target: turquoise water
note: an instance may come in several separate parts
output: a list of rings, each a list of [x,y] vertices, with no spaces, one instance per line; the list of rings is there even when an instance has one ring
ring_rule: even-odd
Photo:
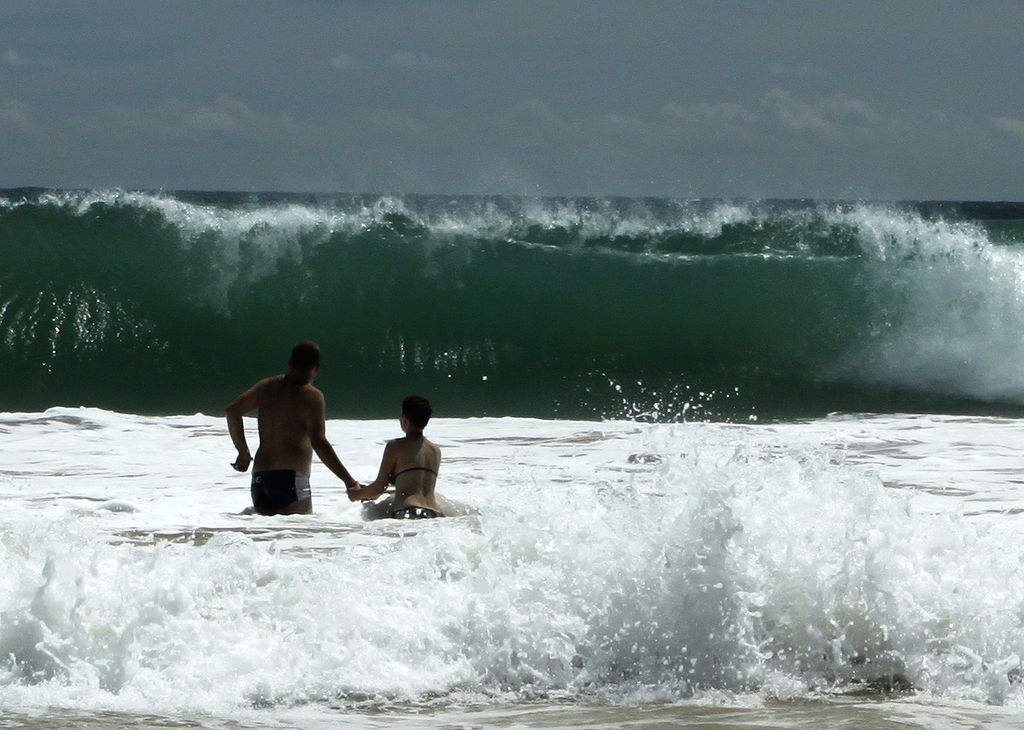
[[[7,409],[36,410],[55,405],[82,404],[140,413],[217,412],[242,386],[283,367],[290,344],[304,336],[321,342],[325,359],[321,380],[332,416],[381,417],[407,392],[426,392],[449,416],[637,417],[660,421],[700,418],[741,420],[818,416],[832,411],[1020,413],[1024,402],[1024,372],[1010,365],[1024,357],[1017,326],[1024,315],[1024,206],[1009,204],[882,204],[786,202],[250,195],[220,193],[52,192],[0,192],[0,403]]]

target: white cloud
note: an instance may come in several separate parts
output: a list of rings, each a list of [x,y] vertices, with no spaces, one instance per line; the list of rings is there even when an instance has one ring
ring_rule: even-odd
[[[14,49],[8,48],[0,55],[0,63],[9,66],[20,66],[25,65],[29,62],[21,53]]]
[[[389,67],[440,73],[446,73],[452,71],[452,65],[449,60],[424,54],[417,54],[403,51],[395,53],[388,57],[385,63]]]
[[[649,134],[650,130],[648,124],[642,120],[632,116],[612,113],[605,115],[600,121],[602,128],[614,134],[626,137],[641,137]]]
[[[26,132],[31,131],[33,127],[32,121],[28,106],[21,102],[13,99],[0,99],[0,125],[13,127]]]
[[[991,120],[994,127],[1003,132],[1017,136],[1024,137],[1024,120],[1011,117],[996,117]]]
[[[818,67],[808,64],[804,64],[796,66],[789,66],[777,63],[771,65],[769,69],[771,74],[775,76],[796,78],[801,80],[820,79],[828,78],[828,73]]]
[[[834,119],[840,123],[867,125],[877,125],[881,120],[881,115],[867,102],[840,94],[821,101],[819,105]]]
[[[665,105],[664,112],[672,117],[690,124],[700,124],[698,125],[729,123],[751,123],[757,120],[757,115],[749,111],[740,104],[728,103],[715,104],[707,103],[699,103],[684,105],[670,103]]]
[[[156,126],[166,133],[175,136],[198,138],[216,135],[233,135],[268,127],[289,127],[293,124],[288,116],[274,117],[257,113],[246,103],[231,96],[222,96],[209,104],[174,98],[166,101],[144,114],[153,117]]]
[[[287,115],[275,115],[258,112],[243,101],[233,97],[223,96],[210,103],[203,103],[177,98],[168,99],[150,108],[132,108],[121,106],[111,106],[69,121],[80,130],[106,138],[121,134],[136,136],[151,135],[166,139],[206,140],[227,137],[242,137],[252,139],[267,139],[293,135],[301,130],[300,125]]]
[[[497,120],[506,140],[518,147],[527,148],[541,147],[552,139],[561,135],[564,125],[562,119],[549,108],[546,102],[537,98],[526,98],[504,110]]]
[[[661,111],[676,125],[676,130],[685,134],[720,140],[749,141],[752,137],[754,128],[760,117],[742,105],[734,103],[707,103],[702,102],[690,104],[667,103]]]
[[[31,57],[26,55],[14,48],[8,48],[0,53],[0,65],[15,68],[28,66],[51,67],[55,65],[54,59],[38,57]]]
[[[812,106],[796,98],[782,89],[776,88],[768,92],[764,101],[764,106],[783,126],[792,131],[799,132],[809,131],[816,135],[828,139],[834,139],[839,135],[839,131],[823,117],[821,113]]]
[[[556,128],[561,126],[561,119],[553,112],[543,100],[535,98],[529,98],[521,101],[508,108],[503,115],[503,122],[511,127],[519,127],[527,129]]]
[[[180,133],[190,136],[194,134],[201,136],[211,133],[233,133],[251,121],[255,116],[251,108],[243,102],[230,97],[221,97],[212,105],[204,105],[181,100],[172,100],[161,106],[168,123],[175,126]]]
[[[387,109],[376,109],[366,115],[365,119],[370,129],[381,130],[396,134],[416,134],[424,128],[422,122],[414,117]]]
[[[332,68],[339,71],[347,71],[356,68],[357,64],[354,57],[349,54],[341,53],[331,58],[329,63]]]
[[[819,99],[813,103],[806,102],[778,87],[767,92],[763,102],[764,109],[779,123],[788,130],[800,134],[808,133],[830,142],[847,142],[852,135],[868,135],[882,120],[882,116],[867,102],[840,94]]]

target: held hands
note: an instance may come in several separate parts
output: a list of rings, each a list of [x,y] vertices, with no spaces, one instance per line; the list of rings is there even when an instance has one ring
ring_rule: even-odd
[[[230,465],[237,471],[242,472],[246,472],[252,460],[251,455],[247,452],[244,453],[240,452],[237,457],[235,462]]]
[[[346,485],[347,496],[351,502],[361,501],[360,497],[357,493],[364,488],[362,485],[355,481],[354,481]]]

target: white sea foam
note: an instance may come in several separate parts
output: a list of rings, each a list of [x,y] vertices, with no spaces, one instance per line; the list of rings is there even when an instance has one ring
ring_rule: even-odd
[[[323,243],[334,233],[357,234],[377,225],[386,224],[389,216],[401,215],[439,239],[465,237],[514,243],[525,226],[572,231],[580,240],[624,237],[655,238],[673,232],[686,232],[707,238],[719,236],[727,225],[764,222],[770,213],[753,203],[724,201],[708,204],[692,201],[662,201],[658,209],[643,200],[632,201],[591,199],[509,199],[504,203],[492,198],[420,199],[414,202],[402,196],[356,197],[317,202],[276,202],[244,204],[238,200],[229,206],[180,199],[171,193],[113,190],[61,191],[43,193],[35,198],[15,201],[3,199],[5,209],[14,209],[31,203],[62,208],[81,216],[89,215],[94,206],[124,207],[155,213],[180,232],[183,241],[188,244],[207,242],[213,237],[221,248],[247,240],[263,246],[269,256],[284,257],[297,255],[296,242],[304,237],[314,243]]]
[[[1017,249],[995,246],[977,225],[928,220],[906,213],[898,215],[889,210],[866,207],[835,214],[834,221],[854,225],[867,263],[861,275],[873,315],[842,358],[824,373],[826,377],[975,399],[1024,403],[1024,371],[1018,366],[1024,359],[1024,342],[1019,333],[1024,316],[1024,255]]]
[[[438,420],[430,428],[446,452],[440,487],[448,498],[474,507],[463,516],[424,523],[365,522],[320,464],[313,471],[316,515],[279,518],[238,516],[247,499],[246,477],[230,472],[230,444],[219,420],[204,417],[142,418],[83,408],[0,416],[2,458],[0,536],[0,705],[27,711],[45,706],[94,710],[231,713],[241,708],[321,703],[372,707],[563,698],[612,702],[750,699],[807,697],[901,678],[933,703],[965,700],[1020,705],[1024,565],[1007,546],[1022,537],[1021,497],[1007,472],[1021,461],[1023,426],[1017,421],[915,417],[842,418],[778,426],[652,425],[501,419]],[[332,421],[328,430],[351,469],[364,479],[374,472],[381,442],[396,430],[392,422]]]

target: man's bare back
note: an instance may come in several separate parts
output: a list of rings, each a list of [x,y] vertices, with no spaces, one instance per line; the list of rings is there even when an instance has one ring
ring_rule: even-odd
[[[260,444],[256,454],[251,488],[255,510],[262,514],[291,514],[312,512],[312,505],[309,481],[314,450],[323,463],[350,488],[358,487],[341,462],[325,435],[325,403],[323,394],[311,384],[319,370],[319,350],[314,343],[304,342],[295,346],[289,364],[289,373],[261,380],[236,398],[226,409],[229,432],[239,454],[232,466],[239,471],[246,471],[252,459],[245,438],[242,415],[257,409]]]
[[[282,469],[292,469],[309,477],[313,451],[310,439],[311,422],[315,424],[318,415],[322,413],[324,399],[322,393],[311,384],[289,374],[268,378],[257,384],[258,420],[260,444],[255,457],[254,469],[258,471]]]

